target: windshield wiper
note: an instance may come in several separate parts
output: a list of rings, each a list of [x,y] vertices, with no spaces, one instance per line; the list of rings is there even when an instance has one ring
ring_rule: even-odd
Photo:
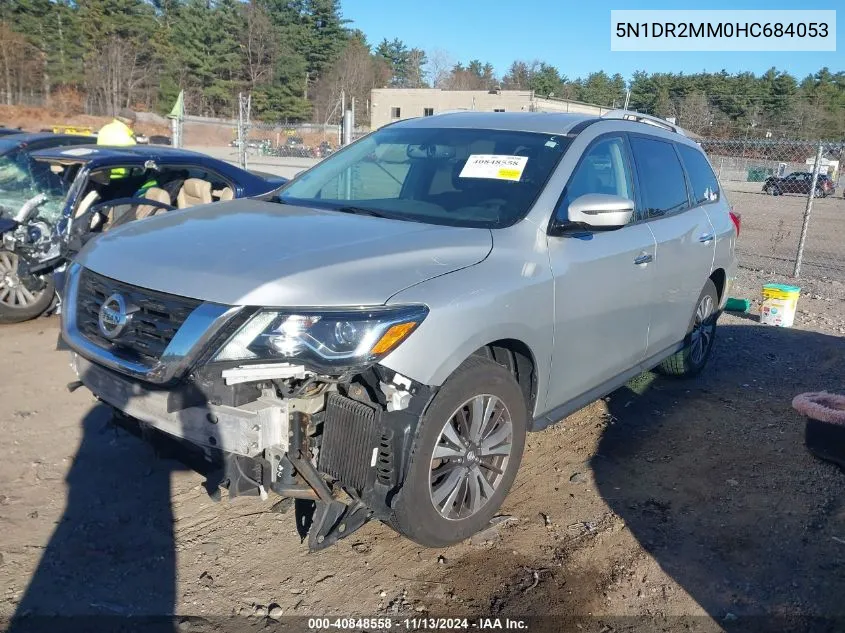
[[[348,206],[334,207],[326,207],[330,210],[353,214],[382,218],[388,218],[392,217],[379,211],[367,208],[347,205]]]

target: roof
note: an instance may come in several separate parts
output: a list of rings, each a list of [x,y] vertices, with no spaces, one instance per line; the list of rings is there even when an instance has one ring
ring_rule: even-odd
[[[538,112],[502,112],[458,111],[446,112],[430,116],[407,119],[391,124],[390,127],[442,128],[465,128],[488,129],[506,131],[518,131],[548,134],[567,134],[573,131],[576,126],[601,121],[627,121],[650,125],[655,128],[685,136],[690,136],[688,132],[664,119],[627,110],[611,110],[600,116],[582,113]]]
[[[201,153],[174,147],[151,145],[115,146],[107,146],[92,144],[83,144],[70,147],[57,147],[38,151],[37,156],[44,158],[78,158],[82,163],[97,159],[116,159],[125,160],[130,162],[156,159],[177,160],[181,158],[196,160],[200,158],[207,160],[212,158]]]
[[[75,139],[85,135],[63,134],[55,134],[51,132],[45,132],[27,133],[23,132],[14,134],[0,136],[0,138],[5,143],[26,143],[28,144],[44,140],[59,139],[71,137]]]
[[[149,161],[165,166],[194,166],[213,170],[244,188],[245,195],[257,195],[278,187],[281,183],[276,180],[268,180],[240,168],[228,162],[197,152],[165,146],[138,145],[123,147],[114,147],[85,144],[80,145],[53,147],[32,152],[31,156],[37,160],[67,164],[84,163],[91,169],[106,169],[116,166],[144,166]]]
[[[531,112],[495,112],[461,111],[438,114],[432,116],[408,119],[393,124],[389,127],[406,127],[439,128],[447,127],[488,129],[532,132],[550,134],[567,134],[576,124],[597,118],[593,115],[569,113]]]

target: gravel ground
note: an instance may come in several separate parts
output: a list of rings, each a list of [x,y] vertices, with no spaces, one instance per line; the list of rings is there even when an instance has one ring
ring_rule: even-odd
[[[728,198],[737,212],[742,213],[743,227],[738,249],[743,265],[761,271],[774,272],[780,275],[791,275],[798,247],[803,217],[807,202],[806,195],[791,194],[775,197],[764,194],[761,190],[761,183],[746,183],[728,182],[723,184]],[[802,277],[834,279],[845,282],[845,198],[842,191],[837,191],[835,196],[814,200],[809,223],[802,268]]]
[[[139,616],[169,614],[207,618],[179,630],[212,630],[222,621],[263,631],[269,616],[314,615],[547,615],[577,619],[583,630],[748,630],[752,623],[765,630],[817,630],[807,616],[845,616],[845,477],[838,468],[812,458],[803,445],[803,421],[790,407],[792,396],[808,390],[844,390],[845,362],[845,199],[817,200],[810,232],[799,310],[794,329],[769,328],[757,324],[760,288],[765,282],[788,282],[804,198],[773,198],[749,191],[730,191],[728,196],[744,217],[740,245],[744,264],[731,295],[755,299],[750,315],[723,315],[711,364],[696,381],[674,381],[648,374],[528,440],[522,469],[494,528],[453,548],[425,550],[374,522],[323,553],[309,554],[296,534],[293,517],[252,498],[214,504],[202,489],[202,478],[171,461],[156,458],[145,444],[108,426],[109,414],[83,389],[69,394],[64,385],[74,378],[64,353],[56,352],[57,319],[42,319],[0,330],[0,453],[0,618],[24,614]]]
[[[842,283],[806,282],[795,329],[761,327],[751,315],[722,317],[712,363],[696,381],[674,381],[647,374],[549,429],[530,436],[521,473],[502,510],[502,521],[482,535],[452,548],[425,550],[374,522],[328,551],[310,555],[297,536],[292,516],[270,511],[270,504],[248,499],[213,504],[201,487],[202,478],[171,461],[156,459],[143,443],[108,426],[108,415],[84,389],[69,394],[63,385],[73,378],[64,353],[55,352],[56,319],[44,319],[2,329],[0,352],[7,361],[0,370],[0,455],[0,618],[16,613],[61,614],[236,616],[240,625],[265,623],[264,615],[436,614],[553,615],[581,619],[584,630],[649,628],[718,630],[749,622],[745,616],[771,615],[795,631],[805,615],[845,615],[845,501],[843,472],[812,457],[803,446],[803,422],[790,408],[791,397],[802,391],[843,388],[845,350]],[[756,297],[767,278],[743,269],[733,295]]]

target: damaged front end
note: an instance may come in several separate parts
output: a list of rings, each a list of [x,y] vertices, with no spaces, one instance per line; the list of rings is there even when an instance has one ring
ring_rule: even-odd
[[[185,463],[206,475],[209,493],[215,498],[219,486],[227,487],[229,496],[277,494],[281,497],[315,502],[308,537],[309,549],[323,549],[355,531],[369,519],[388,520],[406,474],[418,422],[434,395],[434,390],[378,365],[378,360],[395,348],[427,315],[424,306],[288,312],[220,307],[128,286],[73,265],[69,273],[67,308],[63,317],[63,337],[72,350],[72,365],[82,383],[117,412],[116,422],[146,437],[163,436],[185,448]],[[175,331],[168,341],[159,340],[168,327]]]

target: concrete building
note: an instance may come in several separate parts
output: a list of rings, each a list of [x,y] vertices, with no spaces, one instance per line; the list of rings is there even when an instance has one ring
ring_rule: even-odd
[[[442,112],[460,110],[492,111],[497,112],[522,111],[571,112],[600,115],[612,108],[572,101],[534,97],[533,91],[507,90],[496,90],[492,91],[424,89],[398,89],[386,88],[371,90],[370,108],[371,128],[376,129],[389,123],[404,119],[431,115]]]

